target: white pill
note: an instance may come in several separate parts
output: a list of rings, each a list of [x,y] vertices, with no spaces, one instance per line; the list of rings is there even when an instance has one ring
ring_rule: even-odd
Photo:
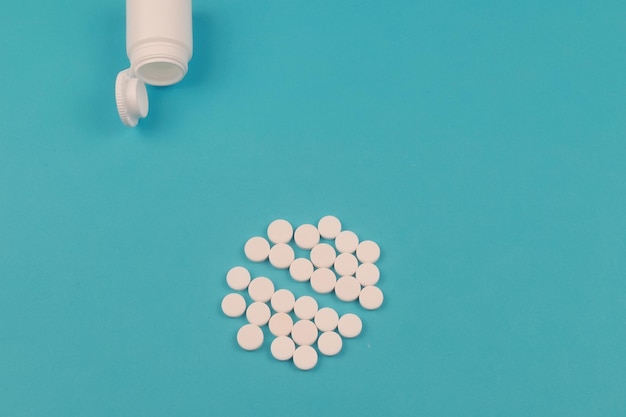
[[[337,333],[333,331],[329,331],[323,333],[319,336],[317,344],[319,351],[323,354],[327,356],[333,356],[337,354],[341,351],[343,342],[341,336]]]
[[[315,315],[318,310],[318,304],[316,300],[312,297],[308,296],[300,296],[296,301],[294,305],[294,312],[296,316],[300,319],[307,320],[313,319]]]
[[[314,226],[310,224],[305,224],[300,226],[296,229],[294,234],[294,238],[296,245],[302,249],[311,249],[318,244],[320,239],[320,235],[318,229]]]
[[[337,256],[334,262],[334,268],[338,275],[343,276],[347,276],[355,274],[358,267],[358,260],[353,254],[349,253],[342,253]]]
[[[246,289],[250,282],[251,278],[250,272],[245,268],[241,266],[237,266],[230,269],[227,274],[226,279],[228,284],[231,289],[240,291]]]
[[[322,332],[326,332],[334,330],[337,327],[339,318],[338,313],[333,309],[329,307],[325,307],[319,310],[315,315],[314,321],[317,328]]]
[[[337,280],[335,287],[335,293],[337,297],[341,300],[345,302],[350,302],[355,300],[359,297],[361,290],[361,285],[354,277],[350,276],[344,276]]]
[[[362,321],[356,314],[348,313],[341,316],[338,323],[338,330],[341,336],[348,338],[353,338],[357,336],[361,333],[362,329]]]
[[[263,332],[259,326],[252,324],[246,324],[240,328],[237,334],[237,341],[241,348],[249,351],[258,349],[263,343],[264,337]]]
[[[298,258],[293,261],[289,268],[290,276],[295,280],[301,282],[305,282],[309,280],[314,270],[314,266],[308,259],[304,258]]]
[[[334,248],[330,245],[326,243],[320,243],[313,247],[310,253],[310,258],[312,263],[315,267],[322,268],[330,268],[334,264],[336,256],[336,252]]]
[[[293,248],[287,244],[283,243],[280,243],[273,246],[270,251],[269,256],[269,260],[272,266],[278,269],[288,269],[295,258],[295,254]]]
[[[258,326],[263,326],[268,323],[271,315],[271,312],[269,308],[266,303],[260,302],[254,302],[247,307],[246,313],[246,317],[249,322]]]
[[[261,262],[265,261],[268,257],[270,252],[270,244],[265,238],[261,237],[251,237],[246,243],[244,247],[245,254],[248,259],[254,262]]]
[[[264,277],[257,277],[251,281],[248,287],[248,291],[249,295],[254,301],[267,302],[270,300],[274,292],[274,285],[272,281],[268,278]]]
[[[295,297],[293,293],[286,289],[280,289],[273,294],[271,298],[271,305],[273,309],[277,312],[288,313],[293,309],[295,301]]]
[[[314,271],[310,279],[311,285],[314,291],[321,294],[324,294],[332,292],[335,286],[336,281],[336,277],[335,273],[331,270],[327,268],[319,268]]]
[[[223,298],[221,305],[222,310],[226,316],[231,317],[239,317],[245,313],[246,309],[246,302],[243,296],[239,294],[235,293],[230,293]]]
[[[318,334],[318,330],[316,326],[312,321],[308,320],[298,320],[293,326],[291,330],[291,336],[295,343],[299,345],[312,345],[316,341]]]
[[[295,344],[292,339],[286,336],[279,336],[272,341],[270,348],[272,356],[278,360],[284,361],[292,358],[295,351]]]
[[[357,269],[356,274],[356,278],[362,286],[368,286],[375,285],[379,280],[380,276],[380,272],[377,266],[371,263],[362,263]]]
[[[352,253],[356,250],[359,243],[358,236],[354,232],[348,231],[341,231],[335,239],[335,246],[340,253]]]
[[[268,326],[271,333],[276,336],[285,336],[289,335],[293,327],[293,320],[289,314],[285,313],[275,313],[269,320],[269,324]]]
[[[286,243],[290,242],[293,235],[293,228],[291,224],[287,221],[283,219],[279,219],[274,221],[268,226],[267,233],[269,240],[275,244],[280,243]]]
[[[310,346],[299,346],[295,351],[293,355],[293,360],[294,364],[298,369],[303,370],[309,370],[315,367],[317,363],[318,359],[318,355],[315,349]]]
[[[318,229],[321,236],[326,239],[334,239],[340,233],[342,225],[340,221],[336,216],[329,215],[322,218],[318,223]]]
[[[361,291],[359,297],[359,301],[362,307],[369,310],[373,310],[378,309],[382,305],[384,297],[382,292],[379,287],[373,286],[365,286]]]
[[[366,263],[374,263],[378,261],[380,257],[380,248],[378,244],[371,240],[367,240],[362,242],[357,246],[356,253],[357,257],[361,262]]]

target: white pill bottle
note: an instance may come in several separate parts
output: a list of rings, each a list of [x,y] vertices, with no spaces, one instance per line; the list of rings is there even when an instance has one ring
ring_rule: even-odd
[[[126,0],[126,49],[130,64],[130,68],[120,72],[116,80],[116,101],[119,115],[124,124],[132,127],[137,125],[139,119],[146,117],[148,113],[148,98],[145,84],[160,86],[176,84],[184,78],[188,70],[188,63],[192,56],[193,50],[192,21],[192,0]]]

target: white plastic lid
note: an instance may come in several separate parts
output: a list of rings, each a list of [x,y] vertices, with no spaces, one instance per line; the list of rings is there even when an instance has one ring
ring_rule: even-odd
[[[134,75],[129,68],[117,74],[115,90],[117,107],[119,115],[122,121],[126,126],[133,127],[137,125],[139,119],[147,117],[149,106],[148,97],[145,83]]]

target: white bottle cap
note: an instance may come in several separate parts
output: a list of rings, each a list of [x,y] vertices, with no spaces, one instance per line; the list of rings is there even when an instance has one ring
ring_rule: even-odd
[[[115,93],[118,112],[122,121],[126,126],[133,127],[137,125],[139,119],[147,117],[149,106],[148,97],[146,87],[144,82],[133,75],[130,69],[119,72],[116,79]]]

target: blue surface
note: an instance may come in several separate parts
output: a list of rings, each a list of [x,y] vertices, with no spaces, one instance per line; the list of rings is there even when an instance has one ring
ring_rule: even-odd
[[[117,71],[126,68],[123,1],[67,1],[63,3],[38,0],[6,3],[0,16],[1,47],[0,152],[0,415],[5,416],[448,416],[626,416],[626,46],[626,4],[622,1],[315,1],[195,1],[195,55],[187,78],[174,88],[150,89],[151,115],[135,129],[123,128],[116,113],[112,90]],[[240,320],[229,320],[219,313],[219,300],[227,292],[224,277],[229,267],[244,262],[242,244],[275,218],[284,217],[299,225],[330,213],[340,216],[347,227],[382,244],[382,286],[387,298],[382,310],[362,314],[367,328],[361,337],[347,342],[339,358],[322,358],[319,368],[307,374],[270,358],[267,348],[252,354],[236,349],[234,335]],[[277,284],[308,294],[283,274],[272,273]],[[342,311],[361,309],[341,304]]]

